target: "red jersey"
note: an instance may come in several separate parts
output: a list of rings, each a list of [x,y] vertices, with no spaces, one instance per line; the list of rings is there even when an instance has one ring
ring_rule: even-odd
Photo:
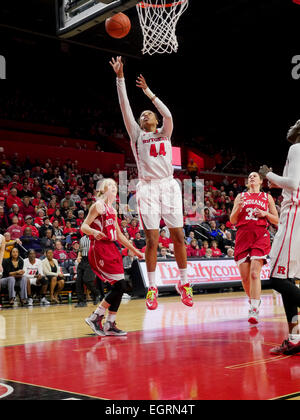
[[[103,214],[100,214],[96,217],[90,227],[101,232],[105,234],[106,238],[102,239],[105,241],[117,241],[117,233],[115,223],[116,225],[116,215],[115,210],[111,207],[104,203],[105,211]],[[92,239],[94,238],[93,236]]]
[[[263,192],[257,193],[243,192],[245,193],[240,194],[244,201],[244,207],[243,207],[236,225],[238,227],[247,226],[247,228],[253,228],[257,226],[264,226],[264,227],[268,226],[268,222],[266,218],[258,218],[255,213],[255,209],[259,209],[263,211],[268,211],[269,203],[268,198],[268,194]]]

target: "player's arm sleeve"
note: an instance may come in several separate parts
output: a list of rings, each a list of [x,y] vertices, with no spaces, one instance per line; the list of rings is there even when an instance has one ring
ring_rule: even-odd
[[[155,98],[153,102],[160,114],[163,118],[163,123],[162,132],[166,134],[169,137],[171,137],[173,130],[173,120],[172,115],[170,111],[166,105],[158,98]]]
[[[300,144],[297,144],[290,147],[288,157],[289,164],[288,171],[288,176],[286,177],[280,176],[270,172],[266,176],[268,180],[280,187],[284,189],[291,190],[297,190],[299,186],[300,182]]]
[[[140,129],[139,126],[135,120],[129,101],[126,88],[125,79],[123,78],[116,78],[118,97],[121,110],[125,126],[129,136],[132,142],[136,141],[138,137]]]

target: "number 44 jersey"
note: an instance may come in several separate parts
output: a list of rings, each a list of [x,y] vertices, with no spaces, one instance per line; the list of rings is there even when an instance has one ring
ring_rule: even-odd
[[[239,216],[238,222],[236,226],[237,228],[244,227],[251,229],[255,228],[257,226],[262,227],[260,226],[268,227],[268,222],[266,218],[259,218],[257,215],[257,210],[268,211],[269,204],[268,201],[268,194],[263,192],[257,193],[244,192],[240,195],[244,201],[244,206]]]

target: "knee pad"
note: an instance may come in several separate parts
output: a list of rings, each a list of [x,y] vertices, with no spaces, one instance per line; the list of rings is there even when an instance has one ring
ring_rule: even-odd
[[[120,305],[122,297],[123,294],[126,289],[126,283],[124,279],[123,279],[114,284],[109,292],[105,297],[105,301],[110,304],[110,306],[109,310],[116,313]]]

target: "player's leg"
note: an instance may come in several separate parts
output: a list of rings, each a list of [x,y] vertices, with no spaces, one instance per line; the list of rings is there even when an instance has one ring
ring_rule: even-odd
[[[144,225],[144,230],[146,238],[145,260],[146,262],[147,271],[149,283],[149,287],[146,298],[146,304],[147,308],[151,310],[155,310],[158,304],[157,301],[158,290],[156,284],[156,274],[157,256],[157,252],[159,241],[159,230],[155,229],[148,230]]]
[[[180,281],[177,286],[177,292],[181,295],[181,299],[184,304],[188,306],[193,306],[193,302],[192,297],[193,299],[192,289],[188,281],[187,276],[187,254],[185,245],[184,240],[184,235],[183,230],[180,226],[180,228],[169,228],[170,232],[170,236],[174,244],[174,254],[178,267],[180,274]]]
[[[241,276],[242,284],[245,292],[250,299],[250,261],[248,260],[247,262],[247,260],[239,264],[238,265],[239,271]]]
[[[258,316],[259,318],[259,309],[261,302],[261,271],[264,263],[264,259],[255,259],[257,258],[251,260],[250,267],[250,304],[249,317],[248,321],[252,324],[257,324],[259,321]]]
[[[182,201],[182,194],[180,186],[176,180],[172,179],[164,183],[161,188],[162,216],[170,232],[170,236],[174,244],[174,254],[180,273],[180,282],[178,283],[176,288],[181,297],[183,303],[188,306],[193,306],[192,289],[187,278],[187,255],[184,240],[183,222]]]

